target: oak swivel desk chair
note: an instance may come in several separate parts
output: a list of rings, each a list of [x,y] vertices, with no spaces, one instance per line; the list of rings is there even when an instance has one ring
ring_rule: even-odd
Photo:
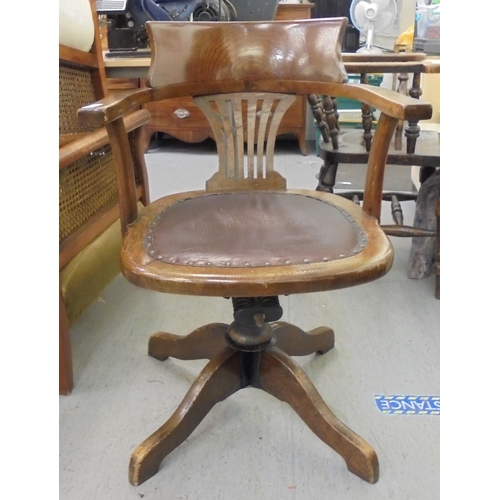
[[[215,404],[248,385],[259,388],[290,404],[312,430],[344,458],[350,471],[372,484],[379,480],[378,461],[374,449],[339,420],[327,406],[301,368],[289,356],[329,351],[334,345],[334,331],[326,326],[308,332],[280,320],[282,313],[278,295],[330,290],[367,283],[389,272],[393,257],[392,245],[379,226],[383,174],[389,142],[399,120],[413,118],[425,119],[431,115],[431,105],[375,87],[343,83],[347,80],[341,57],[341,41],[348,20],[343,17],[302,21],[189,23],[177,22],[148,22],[147,27],[152,49],[152,62],[148,76],[149,86],[123,98],[109,98],[79,110],[82,121],[105,124],[119,165],[123,242],[120,265],[126,278],[136,285],[161,292],[232,298],[235,319],[230,325],[219,323],[205,325],[185,337],[162,332],[151,335],[148,353],[155,358],[210,359],[171,418],[133,451],[129,468],[129,481],[137,486],[158,472],[162,460],[188,437]],[[331,193],[305,190],[286,190],[286,180],[272,168],[275,136],[279,121],[296,96],[312,94],[341,95],[370,103],[382,111],[371,148],[363,207]],[[174,194],[155,201],[137,213],[132,165],[122,114],[130,107],[155,100],[192,95],[196,104],[204,111],[213,129],[218,149],[219,171],[206,182],[206,190]]]

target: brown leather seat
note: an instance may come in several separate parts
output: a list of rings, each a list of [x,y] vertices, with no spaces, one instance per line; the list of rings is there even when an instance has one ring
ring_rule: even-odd
[[[125,236],[122,258],[122,271],[129,280],[142,285],[146,274],[149,288],[176,293],[184,293],[195,285],[200,286],[198,295],[233,296],[254,296],[267,295],[272,281],[273,294],[290,293],[310,281],[311,292],[346,286],[346,280],[368,281],[386,273],[392,263],[392,248],[390,242],[377,229],[376,221],[364,213],[360,207],[353,209],[343,198],[318,192],[298,191],[266,192],[213,193],[197,192],[165,197],[146,208]],[[145,236],[146,240],[141,252],[132,251],[138,239]],[[372,259],[363,265],[364,251],[369,252]],[[252,268],[251,277],[245,273]],[[350,213],[343,206],[349,207]]]

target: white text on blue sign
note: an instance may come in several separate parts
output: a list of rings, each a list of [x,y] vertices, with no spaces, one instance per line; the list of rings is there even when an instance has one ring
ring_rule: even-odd
[[[423,396],[401,395],[392,395],[388,396],[380,395],[375,395],[375,400],[378,408],[382,413],[387,414],[427,415],[440,415],[440,396]]]

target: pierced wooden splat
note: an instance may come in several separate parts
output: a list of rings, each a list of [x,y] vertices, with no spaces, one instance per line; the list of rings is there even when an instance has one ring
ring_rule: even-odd
[[[206,182],[207,191],[222,191],[251,189],[286,190],[286,179],[274,170],[274,152],[277,130],[283,116],[296,99],[296,95],[271,93],[232,93],[195,97],[194,102],[205,114],[212,128],[217,146],[219,161],[219,171]]]

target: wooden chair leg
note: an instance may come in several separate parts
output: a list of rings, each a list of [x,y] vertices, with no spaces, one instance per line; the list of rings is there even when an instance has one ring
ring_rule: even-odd
[[[325,159],[324,164],[321,166],[318,178],[318,185],[315,190],[318,191],[333,193],[333,188],[336,182],[336,176],[338,167],[338,163],[331,162]]]
[[[129,481],[135,486],[139,485],[157,473],[160,465],[164,458],[184,441],[199,424],[215,404],[222,401],[242,388],[241,367],[241,354],[229,346],[207,364],[195,381],[180,405],[167,422],[136,448],[132,455],[129,466]]]
[[[335,339],[333,330],[328,327],[319,327],[311,331],[307,332],[289,323],[279,321],[270,324],[277,339],[275,346],[290,356],[302,356],[311,354],[315,352],[322,354],[326,353],[334,347]]]
[[[211,359],[222,351],[227,345],[225,335],[229,327],[227,324],[219,323],[213,323],[200,327],[186,336],[182,336],[164,332],[157,332],[150,337],[148,347],[148,354],[158,360],[163,361],[169,357],[172,357],[184,360],[203,359]]]
[[[369,444],[340,421],[328,407],[302,369],[287,355],[275,347],[262,353],[260,380],[260,388],[291,406],[318,437],[340,454],[347,464],[348,470],[370,483],[377,482],[379,475],[378,458],[373,448]]]
[[[59,292],[59,394],[63,395],[67,395],[71,393],[74,384],[70,333],[68,320],[64,301],[61,290]]]

